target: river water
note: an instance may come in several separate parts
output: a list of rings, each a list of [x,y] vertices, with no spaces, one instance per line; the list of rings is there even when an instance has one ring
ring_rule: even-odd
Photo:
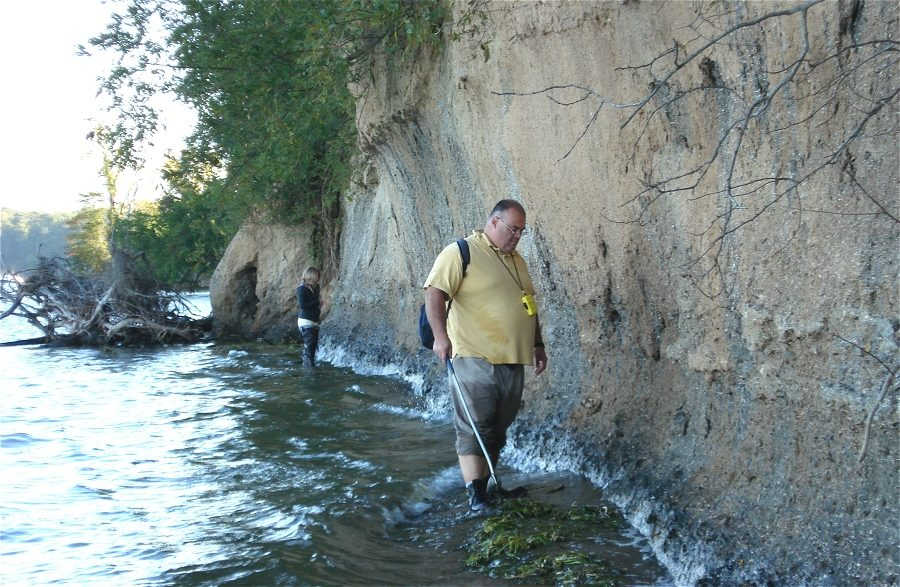
[[[0,406],[0,582],[4,585],[89,584],[134,585],[497,585],[510,583],[468,570],[462,545],[481,521],[466,515],[464,494],[453,454],[453,432],[448,419],[419,407],[407,383],[393,378],[362,375],[324,362],[316,369],[302,368],[297,347],[248,344],[232,345],[206,343],[153,349],[68,349],[25,346],[0,348],[3,388]],[[600,529],[576,547],[603,555],[631,586],[672,584],[636,531]],[[521,473],[500,468],[505,485],[527,484],[534,499],[558,505],[604,504],[600,490],[576,475]],[[12,316],[0,322],[0,342],[39,335]],[[193,297],[201,313],[208,308],[208,299],[200,295]]]

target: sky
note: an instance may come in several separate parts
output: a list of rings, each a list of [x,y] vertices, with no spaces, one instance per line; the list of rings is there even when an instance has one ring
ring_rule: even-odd
[[[107,57],[77,57],[77,44],[88,45],[88,39],[103,31],[115,5],[105,0],[14,0],[5,3],[0,24],[0,54],[2,61],[3,87],[0,93],[0,114],[2,122],[0,144],[0,206],[23,210],[50,212],[73,211],[81,205],[79,194],[105,191],[99,172],[102,160],[99,151],[86,137],[98,122],[111,119],[97,96],[98,78],[109,70],[112,61]],[[127,176],[119,187],[119,193],[135,194],[137,199],[151,199],[159,195],[159,168],[164,151],[177,151],[190,128],[191,114],[187,108],[170,102],[162,119],[168,130],[158,141],[158,148],[148,155],[148,165],[141,173]]]

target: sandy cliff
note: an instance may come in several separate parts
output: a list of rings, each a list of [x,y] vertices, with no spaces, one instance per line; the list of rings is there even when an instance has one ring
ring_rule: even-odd
[[[305,228],[263,224],[259,222],[247,222],[229,244],[211,279],[210,286],[210,299],[214,314],[215,329],[219,335],[238,336],[244,338],[259,338],[274,341],[299,339],[296,323],[297,310],[296,288],[306,267],[315,263],[309,249],[309,230]]]
[[[487,211],[501,197],[516,197],[528,210],[529,234],[519,243],[537,287],[550,363],[548,375],[528,379],[525,409],[512,441],[523,460],[582,470],[603,484],[651,540],[680,582],[889,583],[897,581],[898,396],[893,386],[879,404],[888,370],[898,367],[898,223],[897,68],[871,39],[897,38],[897,3],[847,1],[806,4],[632,2],[527,2],[457,3],[444,48],[406,65],[375,63],[359,90],[358,122],[364,161],[345,207],[340,265],[324,333],[326,344],[351,349],[360,360],[398,364],[405,374],[427,373],[422,398],[437,406],[444,401],[434,362],[417,345],[414,324],[424,278],[439,248],[483,225]],[[735,31],[701,54],[692,53],[722,32],[781,8],[784,14]]]

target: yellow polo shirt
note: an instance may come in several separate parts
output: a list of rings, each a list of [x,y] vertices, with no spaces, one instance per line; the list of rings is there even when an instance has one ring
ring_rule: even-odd
[[[462,261],[458,246],[455,242],[445,247],[437,257],[424,285],[437,288],[445,292],[453,301],[448,317],[447,328],[455,356],[481,357],[492,364],[532,364],[537,316],[528,316],[521,300],[523,292],[534,295],[534,289],[525,262],[517,252],[504,253],[492,245],[483,231],[478,230],[466,238],[470,251],[470,262],[463,280]]]

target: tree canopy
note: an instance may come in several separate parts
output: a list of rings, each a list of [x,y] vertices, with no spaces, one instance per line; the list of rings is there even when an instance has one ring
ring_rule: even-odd
[[[92,48],[117,52],[118,64],[102,84],[120,118],[109,139],[117,166],[140,164],[137,145],[151,137],[159,121],[151,100],[158,92],[168,92],[197,109],[198,123],[179,162],[178,173],[191,177],[198,169],[216,168],[222,181],[216,187],[220,208],[238,218],[258,209],[274,214],[282,221],[304,221],[318,214],[324,204],[337,198],[349,180],[349,160],[355,147],[354,100],[347,86],[377,50],[397,57],[428,43],[438,43],[445,7],[441,0],[266,0],[128,0],[103,33],[89,40]]]
[[[164,93],[194,107],[198,120],[183,152],[174,156],[162,174],[170,188],[157,206],[117,216],[111,235],[117,245],[145,255],[159,280],[175,285],[193,284],[209,275],[239,225],[252,214],[286,223],[312,223],[314,235],[337,234],[333,227],[323,231],[321,225],[336,222],[336,202],[349,181],[350,161],[355,149],[354,97],[348,87],[377,52],[399,59],[424,46],[438,44],[447,5],[439,0],[122,0],[106,30],[91,39],[81,52],[112,51],[118,60],[100,86],[117,116],[116,125],[97,134],[115,167],[141,166],[141,146],[151,141],[161,121],[153,100]],[[312,243],[314,252],[322,248],[324,243]]]

